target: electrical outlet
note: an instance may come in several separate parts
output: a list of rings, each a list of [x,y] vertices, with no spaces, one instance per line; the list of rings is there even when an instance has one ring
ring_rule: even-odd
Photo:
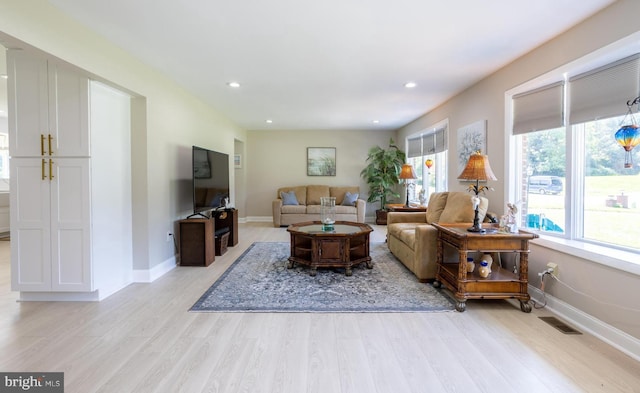
[[[173,235],[171,232],[167,232],[166,235],[166,242],[170,242]]]
[[[548,267],[546,268],[551,270],[551,275],[557,278],[559,274],[558,271],[558,264],[552,262],[548,262],[546,266]]]

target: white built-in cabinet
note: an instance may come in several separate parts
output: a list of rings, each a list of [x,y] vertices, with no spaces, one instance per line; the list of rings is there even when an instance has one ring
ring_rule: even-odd
[[[132,271],[131,254],[131,199],[129,97],[105,86],[90,81],[87,75],[74,67],[58,60],[20,50],[8,50],[7,57],[9,79],[8,83],[11,217],[11,266],[12,290],[20,291],[23,300],[62,300],[60,293],[84,293],[85,296],[66,296],[67,300],[98,300],[131,282]],[[109,204],[112,200],[119,212],[114,216],[110,205],[97,206],[96,201]],[[104,143],[91,145],[95,131],[106,132],[108,136],[100,135],[95,139]],[[112,159],[120,160],[116,166],[107,164]],[[92,105],[93,89],[96,90],[96,104]],[[99,125],[92,117],[101,120]]]

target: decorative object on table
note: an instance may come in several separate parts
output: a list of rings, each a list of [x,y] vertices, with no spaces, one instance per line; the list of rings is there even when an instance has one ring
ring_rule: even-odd
[[[621,122],[621,126],[615,134],[615,138],[619,145],[622,146],[625,151],[625,157],[624,168],[630,168],[633,166],[632,157],[632,149],[640,143],[640,130],[632,112],[632,106],[637,104],[640,108],[640,96],[631,101],[632,100],[627,101],[628,110],[627,113]]]
[[[194,312],[284,312],[288,313],[351,312],[365,313],[420,312],[433,312],[454,311],[454,304],[450,297],[429,285],[422,283],[389,252],[385,243],[371,243],[370,252],[375,268],[369,270],[363,265],[355,266],[353,276],[347,277],[341,273],[344,269],[320,269],[313,278],[305,268],[287,269],[290,247],[290,242],[256,242],[251,245],[194,304],[189,311]]]
[[[472,257],[468,257],[467,260],[467,272],[470,273],[474,271],[475,267],[475,263],[473,258]]]
[[[489,272],[492,272],[493,257],[490,255],[492,254],[484,253],[481,258],[480,261],[481,266],[483,262],[486,262]]]
[[[426,195],[426,191],[423,187],[419,192],[418,196],[420,204],[420,206],[425,206],[426,202],[427,202]]]
[[[482,155],[480,151],[477,151],[470,156],[466,166],[458,178],[462,180],[474,180],[475,184],[469,185],[468,190],[474,192],[475,196],[472,197],[472,201],[475,212],[473,226],[467,229],[471,232],[479,232],[484,233],[489,230],[482,228],[479,222],[478,208],[480,203],[479,192],[483,193],[487,190],[492,190],[492,188],[484,185],[480,186],[479,181],[498,180],[491,169],[488,157],[487,155]]]
[[[336,197],[320,197],[321,207],[321,213],[322,231],[333,231],[336,218]]]
[[[336,147],[307,147],[307,176],[336,176]]]
[[[399,178],[403,180],[404,182],[406,193],[406,198],[405,207],[410,207],[409,202],[409,198],[410,190],[416,185],[411,181],[416,179],[417,176],[411,164],[403,164]]]
[[[518,211],[516,204],[511,203],[507,203],[507,213],[501,217],[499,227],[499,232],[510,233],[518,233],[518,227],[517,222],[516,215]]]
[[[478,274],[483,278],[487,278],[491,272],[489,268],[488,267],[488,263],[485,261],[481,261],[479,271],[478,269]]]
[[[399,176],[403,165],[406,159],[405,153],[398,148],[393,139],[390,139],[389,146],[386,150],[376,145],[370,149],[366,161],[368,162],[367,166],[361,171],[360,176],[365,180],[369,187],[369,194],[367,202],[371,203],[380,201],[380,209],[376,210],[376,224],[382,225],[386,224],[386,210],[385,206],[389,203],[391,198],[399,198],[400,194],[396,191],[396,187],[400,182]]]
[[[458,129],[457,140],[458,168],[458,174],[462,171],[465,166],[470,155],[477,151],[487,151],[486,144],[486,134],[487,124],[486,120],[481,120]]]

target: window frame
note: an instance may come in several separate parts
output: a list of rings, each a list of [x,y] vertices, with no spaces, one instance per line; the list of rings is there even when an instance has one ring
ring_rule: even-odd
[[[571,134],[571,125],[568,121],[568,109],[564,112],[566,137],[566,158],[565,199],[566,212],[565,213],[565,234],[556,234],[545,231],[531,230],[541,236],[533,243],[547,248],[590,260],[597,263],[638,275],[640,275],[640,263],[638,259],[638,253],[604,245],[579,238],[582,234],[576,232],[576,228],[582,228],[581,223],[583,206],[572,197],[576,190],[580,190],[584,179],[584,158],[580,145],[584,146],[584,141]],[[505,92],[505,128],[504,132],[505,144],[508,148],[508,164],[505,169],[507,201],[515,201],[519,199],[521,185],[524,180],[520,174],[517,154],[518,150],[517,135],[512,134],[513,114],[513,97],[558,82],[568,83],[570,77],[595,69],[640,52],[640,31],[528,81]],[[565,97],[565,108],[568,108],[567,101],[569,97]]]

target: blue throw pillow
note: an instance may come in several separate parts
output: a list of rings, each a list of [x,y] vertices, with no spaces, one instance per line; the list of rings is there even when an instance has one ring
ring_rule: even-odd
[[[341,204],[341,205],[346,206],[355,206],[357,200],[359,195],[358,193],[351,194],[351,193],[347,191]]]
[[[283,199],[283,205],[299,205],[294,191],[293,190],[288,192],[282,192],[282,190],[280,194],[282,201]]]

